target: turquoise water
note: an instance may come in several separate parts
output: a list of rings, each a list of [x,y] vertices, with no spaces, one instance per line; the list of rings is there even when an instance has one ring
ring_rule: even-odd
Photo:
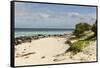
[[[15,29],[15,37],[26,36],[31,36],[39,34],[51,35],[56,34],[67,34],[72,32],[74,30],[72,29]]]

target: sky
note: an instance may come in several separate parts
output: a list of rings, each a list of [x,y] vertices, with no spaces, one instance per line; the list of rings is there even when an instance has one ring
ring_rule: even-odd
[[[96,7],[82,6],[69,5],[65,5],[49,4],[33,3],[20,2],[16,2],[15,5],[15,28],[74,28],[75,26],[75,24],[82,22],[87,22],[85,23],[93,24],[95,22],[96,18]]]

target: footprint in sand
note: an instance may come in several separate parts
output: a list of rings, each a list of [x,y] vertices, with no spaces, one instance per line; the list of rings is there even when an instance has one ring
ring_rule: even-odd
[[[16,58],[21,57],[26,57],[30,55],[37,53],[35,52],[29,52],[31,53],[21,54],[16,54]]]
[[[65,60],[67,58],[62,58],[64,59],[54,59],[53,61],[57,62]]]
[[[25,56],[37,53],[35,52],[32,52],[28,53],[21,55],[22,57]]]
[[[26,50],[25,48],[24,50]]]
[[[44,56],[40,57],[43,59],[46,57]]]
[[[58,57],[66,55],[63,53],[59,54],[58,54],[52,57]]]

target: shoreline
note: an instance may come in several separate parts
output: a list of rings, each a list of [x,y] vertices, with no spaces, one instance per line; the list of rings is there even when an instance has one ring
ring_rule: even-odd
[[[47,35],[43,34],[39,34],[31,36],[24,36],[16,37],[14,42],[16,42],[13,44],[17,45],[28,42],[31,42],[32,40],[36,40],[44,38],[53,37],[66,38],[72,35],[72,33],[67,33],[69,34],[55,34],[51,35],[53,34],[49,35],[51,34]]]

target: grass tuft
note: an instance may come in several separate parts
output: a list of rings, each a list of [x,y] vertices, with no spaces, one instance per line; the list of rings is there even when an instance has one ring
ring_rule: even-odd
[[[75,54],[82,51],[84,47],[85,48],[89,43],[89,41],[81,40],[78,41],[73,43],[71,47],[70,45],[70,48],[67,50],[73,52]]]

